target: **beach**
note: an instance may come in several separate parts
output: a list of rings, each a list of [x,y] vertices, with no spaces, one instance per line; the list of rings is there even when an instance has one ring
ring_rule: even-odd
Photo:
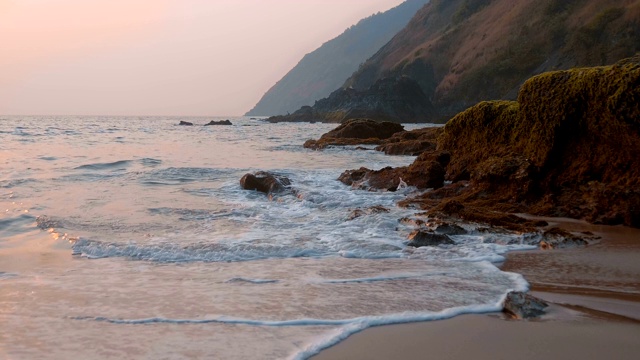
[[[575,220],[544,218],[552,226],[558,226],[571,231],[590,232],[601,238],[584,248],[545,251],[541,250],[510,252],[501,270],[522,273],[531,286],[531,294],[551,303],[546,314],[535,320],[512,320],[500,313],[465,315],[446,320],[379,327],[368,329],[324,351],[312,359],[388,359],[392,358],[413,359],[509,359],[562,359],[571,358],[594,359],[635,359],[640,349],[640,261],[640,230],[619,226],[598,226]]]

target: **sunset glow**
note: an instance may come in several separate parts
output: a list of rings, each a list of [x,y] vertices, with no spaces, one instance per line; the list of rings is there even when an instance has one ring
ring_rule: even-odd
[[[246,0],[240,1],[166,0],[0,0],[0,43],[3,49],[0,61],[0,114],[215,115],[240,115],[256,103],[262,94],[298,62],[302,57],[362,18],[397,5],[401,0],[309,1],[276,0],[272,1]]]

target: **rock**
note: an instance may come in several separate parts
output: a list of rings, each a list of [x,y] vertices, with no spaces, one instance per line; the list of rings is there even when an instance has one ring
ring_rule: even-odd
[[[405,128],[400,124],[388,122],[380,122],[369,119],[359,118],[348,120],[336,128],[321,136],[321,139],[326,138],[342,138],[365,139],[371,138],[386,139],[401,131]]]
[[[178,125],[183,126],[193,126],[194,124],[190,122],[184,121],[180,121]]]
[[[225,125],[233,125],[230,120],[214,121],[213,120],[203,126],[205,126]]]
[[[379,206],[373,206],[369,208],[365,209],[356,209],[351,212],[347,220],[350,221],[363,216],[381,213],[387,213],[391,211],[387,208],[377,205]]]
[[[584,239],[562,229],[557,227],[555,227],[545,231],[542,235],[542,239],[539,244],[541,249],[546,250],[585,246],[589,243]]]
[[[544,310],[549,304],[542,300],[522,292],[510,292],[507,296],[503,304],[503,312],[517,319],[527,319],[539,317],[545,313]]]
[[[346,185],[352,186],[360,182],[364,181],[367,174],[372,170],[362,167],[360,169],[354,170],[347,170],[340,175],[338,179],[340,181]]]
[[[381,122],[368,119],[357,118],[348,120],[343,123],[336,128],[322,135],[320,139],[316,140],[309,140],[305,142],[304,147],[314,149],[321,149],[331,145],[335,146],[356,145],[367,144],[365,145],[379,144],[385,139],[389,138],[394,134],[404,130],[403,126],[399,124],[388,122]]]
[[[456,243],[448,236],[443,234],[438,234],[422,230],[416,230],[409,235],[409,240],[412,240],[406,245],[413,247],[436,246],[444,244],[447,245],[452,245]]]
[[[355,188],[370,190],[378,190],[395,191],[402,186],[413,186],[419,189],[435,188],[436,189],[443,186],[445,173],[444,167],[449,162],[449,154],[446,152],[437,152],[435,151],[422,153],[411,166],[407,167],[394,168],[388,167],[378,170],[371,170],[364,167],[356,170],[348,170],[342,173],[338,179],[342,182]]]
[[[240,180],[240,184],[243,189],[250,190],[256,190],[268,194],[284,192],[291,184],[290,180],[285,177],[276,175],[266,172],[260,171],[254,174],[245,174]]]

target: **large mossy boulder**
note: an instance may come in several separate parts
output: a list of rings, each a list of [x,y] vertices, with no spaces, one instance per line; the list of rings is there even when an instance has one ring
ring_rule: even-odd
[[[501,101],[483,102],[459,114],[448,123],[438,141],[438,149],[450,152],[451,162],[447,169],[447,178],[452,181],[471,180],[472,187],[481,188],[486,199],[527,205],[526,211],[538,214],[581,218],[598,223],[640,226],[640,55],[611,66],[584,68],[546,73],[532,78],[522,86],[517,102]]]

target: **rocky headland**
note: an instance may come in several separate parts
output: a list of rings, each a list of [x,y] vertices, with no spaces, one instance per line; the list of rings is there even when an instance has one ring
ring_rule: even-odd
[[[331,146],[365,144],[378,144],[378,150],[396,154],[420,154],[410,166],[396,168],[347,170],[338,179],[353,188],[374,191],[394,191],[403,186],[431,189],[401,201],[400,205],[425,210],[415,218],[402,220],[415,225],[414,243],[420,246],[447,242],[446,234],[436,230],[439,226],[474,223],[481,232],[483,226],[502,231],[539,234],[536,241],[543,249],[585,245],[591,234],[576,234],[553,228],[549,229],[546,222],[531,220],[518,214],[526,214],[582,219],[592,223],[640,227],[640,55],[609,66],[576,69],[544,73],[528,80],[521,88],[517,101],[498,101],[482,102],[457,115],[443,127],[406,131],[392,124],[360,119],[347,122],[318,140],[308,141],[304,146],[316,149]],[[372,131],[361,131],[363,126]]]

